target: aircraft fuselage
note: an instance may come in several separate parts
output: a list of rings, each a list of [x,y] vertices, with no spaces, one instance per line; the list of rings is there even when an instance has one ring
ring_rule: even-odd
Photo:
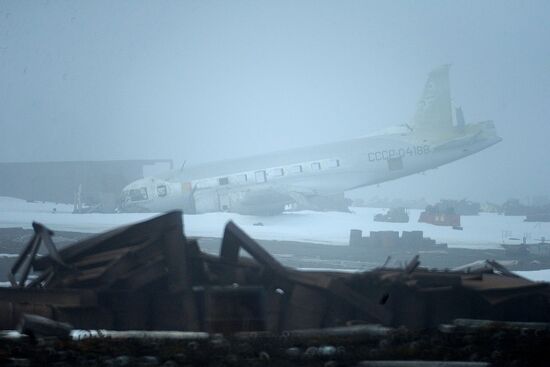
[[[382,133],[333,143],[294,149],[246,158],[223,161],[178,170],[136,181],[124,188],[120,208],[125,211],[163,211],[173,209],[182,209],[187,213],[199,213],[219,211],[228,211],[249,214],[271,214],[280,212],[288,205],[314,209],[320,206],[331,206],[330,199],[354,188],[376,184],[432,169],[480,151],[500,141],[492,121],[465,124],[461,108],[456,110],[456,124],[453,124],[448,65],[443,65],[430,72],[412,121],[412,126],[403,125]]]
[[[217,211],[231,211],[243,213],[279,213],[285,206],[296,201],[297,197],[329,196],[360,187],[372,185],[432,169],[475,153],[501,141],[497,134],[491,121],[466,126],[466,130],[448,132],[445,136],[407,131],[404,126],[401,133],[383,134],[253,157],[208,164],[172,171],[166,174],[135,181],[124,189],[122,209],[133,211],[163,211],[180,208],[189,213],[197,213]]]

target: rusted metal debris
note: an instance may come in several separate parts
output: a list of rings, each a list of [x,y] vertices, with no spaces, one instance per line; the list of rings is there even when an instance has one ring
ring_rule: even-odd
[[[10,272],[11,288],[0,288],[0,329],[13,329],[23,314],[33,314],[68,323],[79,329],[144,330],[176,330],[232,333],[252,331],[278,333],[288,330],[335,327],[363,324],[376,324],[414,328],[433,328],[458,318],[535,322],[550,321],[550,291],[548,283],[535,283],[499,269],[484,267],[478,271],[433,271],[419,267],[417,256],[403,269],[382,268],[360,273],[350,273],[322,271],[299,271],[282,265],[231,221],[226,226],[219,256],[203,253],[195,240],[184,237],[181,212],[174,211],[144,222],[119,228],[81,241],[59,250],[53,244],[51,231],[38,224],[34,224],[35,234]],[[36,256],[40,242],[48,248],[49,256]],[[242,249],[250,256],[239,256]]]

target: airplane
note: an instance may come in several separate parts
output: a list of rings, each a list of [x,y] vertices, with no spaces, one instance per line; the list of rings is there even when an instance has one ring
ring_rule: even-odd
[[[393,127],[374,134],[331,143],[276,152],[245,158],[227,160],[182,168],[132,182],[123,189],[119,210],[125,212],[161,212],[178,208],[187,214],[195,214],[222,211],[253,215],[271,215],[280,213],[290,208],[311,209],[315,210],[335,204],[345,191],[376,184],[433,169],[483,150],[501,141],[493,122],[489,120],[466,125],[461,108],[456,108],[456,123],[453,122],[449,77],[449,65],[443,65],[430,72],[411,123]]]

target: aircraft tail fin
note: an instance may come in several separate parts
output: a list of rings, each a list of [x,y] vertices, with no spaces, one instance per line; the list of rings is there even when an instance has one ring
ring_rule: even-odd
[[[414,127],[421,130],[447,130],[452,128],[453,124],[450,92],[449,73],[450,65],[443,65],[431,71],[429,75],[421,97],[418,103],[413,122]]]

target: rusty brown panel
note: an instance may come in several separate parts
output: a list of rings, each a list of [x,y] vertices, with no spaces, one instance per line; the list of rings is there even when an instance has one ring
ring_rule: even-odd
[[[538,292],[532,292],[517,295],[503,300],[496,304],[491,304],[490,310],[482,317],[493,320],[501,320],[506,321],[510,320],[526,322],[546,322],[550,321],[549,305],[549,301],[547,296]]]
[[[154,240],[150,240],[138,246],[105,252],[96,256],[90,256],[94,258],[100,257],[103,260],[107,260],[111,256],[110,261],[95,262],[95,261],[88,262],[88,256],[81,259],[79,263],[91,264],[94,263],[99,266],[64,271],[58,270],[54,278],[47,287],[51,288],[70,287],[82,288],[83,287],[95,288],[108,286],[127,273],[140,265],[145,264],[153,259],[161,257],[161,250],[156,246]]]
[[[314,328],[322,327],[327,309],[327,300],[328,294],[323,290],[300,285],[296,285],[291,292],[289,300],[286,305],[285,316],[282,326],[283,330]]]
[[[460,287],[449,287],[413,288],[409,287],[404,283],[394,283],[389,290],[390,296],[385,306],[389,308],[392,312],[393,318],[389,325],[395,326],[399,326],[403,325],[413,329],[433,328],[442,323],[447,323],[456,318],[470,317],[474,315],[483,315],[490,306],[476,293]]]
[[[392,312],[385,306],[379,303],[380,300],[376,299],[372,299],[365,296],[349,287],[342,279],[335,278],[331,283],[329,290],[333,295],[346,301],[359,310],[378,322],[386,325],[392,320]],[[391,298],[394,295],[390,295]]]
[[[327,289],[329,288],[335,278],[345,277],[349,277],[349,274],[343,273],[336,273],[314,272],[310,272],[300,271],[292,269],[287,269],[287,279],[305,286]]]
[[[151,330],[151,322],[150,295],[144,292],[124,292],[116,293],[112,292],[110,296],[109,310],[112,312],[113,318],[113,328],[116,330]]]
[[[117,289],[131,290],[135,291],[141,289],[166,276],[168,272],[164,263],[160,259],[153,259],[152,262],[136,269],[125,274],[123,278],[117,280],[115,285]]]
[[[368,322],[363,314],[354,307],[344,300],[342,300],[337,297],[331,296],[328,300],[327,310],[324,321],[324,327],[331,327],[355,325],[360,324],[364,324]]]
[[[420,326],[424,328],[436,327],[443,323],[449,323],[458,318],[468,318],[476,315],[476,319],[483,316],[491,306],[486,301],[482,299],[478,293],[459,287],[454,287],[447,289],[443,288],[439,291],[425,292],[421,291],[417,296],[421,299],[425,309],[424,313],[425,317],[424,324]]]
[[[151,293],[150,313],[149,316],[152,330],[189,330],[186,324],[185,309],[185,303],[184,301],[186,296],[183,292],[177,294],[162,292]],[[191,297],[195,297],[192,294]]]
[[[69,273],[65,273],[57,274],[56,277],[51,283],[48,288],[69,288],[73,287],[75,288],[79,288],[83,285],[88,285],[90,282],[95,280],[109,268],[109,264],[104,266],[98,267],[79,271],[79,269]]]
[[[548,292],[549,288],[549,284],[540,282],[541,283],[534,283],[528,286],[517,288],[510,288],[508,289],[504,288],[484,289],[480,291],[478,290],[477,294],[478,294],[490,303],[494,305],[504,302],[517,297],[521,297],[533,294],[540,294],[550,300],[550,296]]]
[[[226,334],[230,334],[242,331],[260,331],[265,330],[265,291],[263,287],[246,286],[234,287],[230,286],[226,287],[214,286],[216,287],[207,287],[196,291],[198,296],[202,300],[203,320],[204,330],[208,332],[218,332]]]
[[[78,261],[72,263],[70,264],[80,269],[87,267],[99,265],[110,262],[119,258],[129,252],[133,247],[127,247],[123,248],[109,251],[105,251],[94,255],[90,255],[85,257]]]
[[[403,325],[420,328],[426,325],[426,317],[427,319],[425,301],[426,297],[424,297],[402,283],[398,283],[391,286],[388,290],[389,298],[383,306],[391,311],[391,319],[381,324],[385,325],[398,326]]]
[[[150,312],[149,317],[152,330],[190,330],[186,323],[187,321],[185,304],[186,304],[185,298],[190,297],[194,299],[194,294],[188,295],[182,292],[176,294],[163,292],[151,293],[150,302]]]
[[[139,223],[121,227],[83,240],[59,250],[59,255],[62,260],[66,262],[72,261],[77,257],[97,253],[106,250],[113,250],[124,247],[138,245],[147,239],[151,237],[151,234],[161,234],[169,231],[175,229],[182,232],[183,228],[181,220],[182,211],[173,211]],[[52,265],[52,259],[48,256],[35,260],[34,265],[34,270],[43,270]]]
[[[47,304],[47,305],[81,307],[92,307],[97,305],[97,297],[96,292],[89,290],[72,290],[42,289],[12,288],[4,288],[0,287],[0,299],[4,301],[16,303]]]
[[[230,285],[234,283],[251,285],[266,284],[265,279],[267,275],[263,268],[255,261],[253,259],[240,257],[237,264],[230,265],[222,261],[219,257],[204,253],[200,255],[204,265],[208,280],[205,284]],[[231,278],[227,276],[227,271],[230,267],[232,274]],[[195,281],[195,284],[200,284]]]
[[[490,291],[499,289],[504,290],[514,290],[538,288],[548,288],[548,283],[533,282],[524,278],[503,276],[498,274],[489,274],[483,273],[481,280],[474,280],[463,278],[463,285],[468,288],[483,291]]]
[[[117,237],[122,237],[122,234],[131,226],[123,226],[110,231],[81,240],[58,251],[61,258],[69,262],[78,256],[83,256],[93,250],[99,252],[103,250],[97,247],[105,242],[109,242],[113,244],[113,246],[106,246],[104,247],[114,249],[120,247],[125,247],[129,244],[118,241]],[[52,259],[48,256],[43,256],[45,257],[38,258],[34,261],[33,266],[34,270],[39,271],[44,270],[53,265]]]
[[[410,278],[416,280],[418,286],[423,287],[432,287],[455,286],[460,286],[462,283],[462,278],[460,274],[448,272],[447,273],[441,272],[423,272],[417,271],[411,274]]]
[[[129,273],[133,272],[135,269],[139,269],[151,262],[163,262],[163,256],[159,247],[152,241],[149,245],[136,248],[135,250],[129,251],[118,259],[108,264],[103,272],[98,277],[96,281],[97,286],[108,287],[117,282],[118,280],[127,278]]]

